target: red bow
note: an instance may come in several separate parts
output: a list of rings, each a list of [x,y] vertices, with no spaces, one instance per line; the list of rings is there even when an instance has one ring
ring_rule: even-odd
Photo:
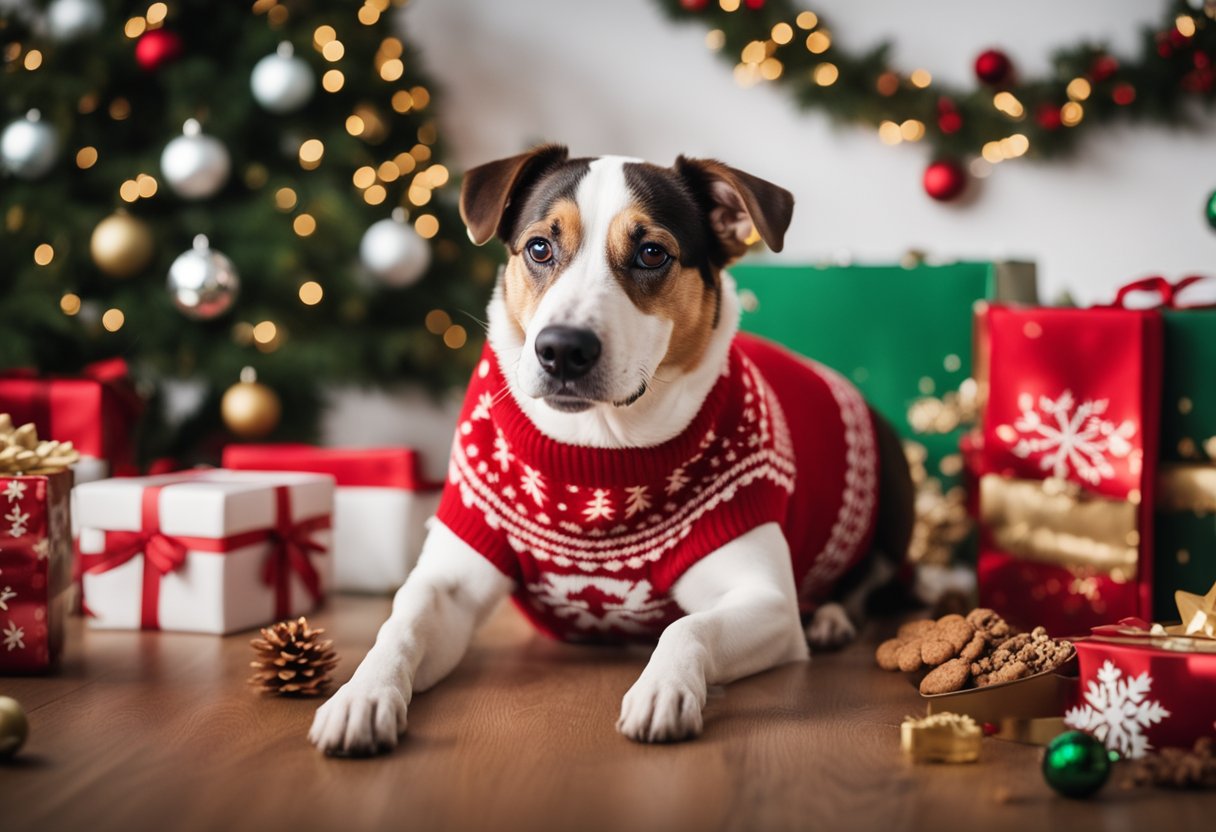
[[[1169,308],[1179,308],[1177,301],[1179,294],[1186,288],[1195,283],[1207,279],[1201,275],[1189,275],[1173,282],[1162,276],[1156,275],[1133,281],[1123,286],[1118,290],[1114,301],[1110,306],[1118,308],[1126,308],[1127,296],[1134,292],[1156,293],[1160,299],[1158,306],[1163,306]]]
[[[262,576],[263,582],[275,588],[276,602],[276,618],[284,618],[290,614],[290,597],[289,576],[292,571],[300,577],[313,600],[318,603],[322,597],[322,589],[319,576],[309,557],[310,553],[324,553],[327,549],[311,536],[314,531],[329,527],[329,516],[323,516],[295,523],[291,519],[290,492],[286,486],[277,486],[276,491],[276,516],[275,527],[268,532],[273,548],[263,565]]]

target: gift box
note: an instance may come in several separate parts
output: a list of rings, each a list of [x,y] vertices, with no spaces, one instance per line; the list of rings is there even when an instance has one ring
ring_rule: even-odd
[[[48,670],[56,664],[64,639],[64,625],[68,613],[72,548],[69,499],[73,478],[69,469],[46,475],[0,476],[0,672],[35,672]]]
[[[106,479],[76,487],[76,507],[80,514],[80,569],[83,574],[84,601],[93,627],[230,633],[308,612],[321,602],[331,581],[329,530],[333,505],[333,478],[307,473],[240,472],[215,469],[151,477]]]
[[[1077,641],[1081,681],[1074,706],[1065,711],[1065,723],[1072,728],[1089,732],[1124,757],[1136,758],[1165,747],[1189,748],[1200,738],[1216,736],[1216,584],[1203,596],[1177,590],[1174,600],[1183,623],[1173,626],[1151,625],[1141,619],[1131,618],[1093,629],[1091,637]]]
[[[333,522],[333,555],[335,588],[343,591],[391,593],[401,585],[418,558],[426,532],[426,523],[437,508],[442,486],[421,475],[417,453],[409,448],[346,449],[294,445],[228,445],[223,452],[223,466],[228,469],[305,471],[332,475],[336,481]]]
[[[972,376],[972,313],[976,302],[1036,303],[1035,266],[1023,263],[954,263],[941,265],[887,266],[819,266],[744,264],[730,268],[743,302],[742,328],[771,339],[831,367],[854,382],[870,404],[891,422],[900,435],[925,445],[927,470],[947,490],[958,483],[963,468],[957,450],[964,425],[926,435],[909,421],[909,409],[922,397],[950,395]]]
[[[132,435],[143,407],[127,377],[127,364],[121,359],[112,359],[87,366],[78,378],[42,377],[26,370],[10,370],[0,373],[0,412],[10,413],[15,424],[34,423],[40,436],[51,436],[61,442],[71,442],[82,457],[74,466],[76,484],[92,481],[132,467],[134,460]]]
[[[1016,309],[992,306],[985,312],[989,357],[989,378],[980,448],[980,547],[978,571],[981,604],[995,609],[1016,627],[1045,626],[1053,635],[1068,636],[1123,617],[1150,615],[1153,580],[1153,510],[1159,429],[1162,328],[1158,312],[1120,309]]]

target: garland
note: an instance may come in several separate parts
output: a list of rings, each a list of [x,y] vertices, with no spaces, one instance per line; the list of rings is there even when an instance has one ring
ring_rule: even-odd
[[[923,142],[931,147],[932,160],[925,172],[924,189],[936,199],[952,199],[964,190],[970,176],[985,177],[996,163],[1021,157],[1056,158],[1074,150],[1082,134],[1125,118],[1174,125],[1186,122],[1191,100],[1211,104],[1216,96],[1216,0],[1171,1],[1161,26],[1144,30],[1137,58],[1115,57],[1104,46],[1085,43],[1057,50],[1050,75],[1040,78],[1020,78],[1007,54],[993,48],[978,55],[975,65],[977,84],[968,90],[935,83],[925,69],[905,73],[889,65],[889,42],[857,54],[844,49],[834,42],[830,29],[816,13],[798,9],[792,0],[657,0],[670,16],[679,21],[697,20],[710,28],[706,44],[734,65],[735,78],[741,85],[772,84],[784,87],[803,108],[820,108],[835,120],[875,127],[883,143]]]

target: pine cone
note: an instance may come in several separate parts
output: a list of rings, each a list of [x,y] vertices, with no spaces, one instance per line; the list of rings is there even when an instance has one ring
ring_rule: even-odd
[[[332,647],[332,641],[318,639],[325,631],[321,629],[310,629],[306,618],[301,617],[295,621],[282,621],[261,630],[262,638],[250,642],[258,657],[250,665],[258,671],[248,681],[262,693],[296,696],[317,696],[323,692],[329,681],[329,674],[339,661]]]

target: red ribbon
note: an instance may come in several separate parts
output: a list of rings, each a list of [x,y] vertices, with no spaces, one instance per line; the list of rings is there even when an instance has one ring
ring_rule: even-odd
[[[1173,309],[1181,308],[1177,302],[1178,295],[1185,289],[1194,283],[1207,279],[1201,275],[1189,275],[1173,282],[1160,275],[1153,275],[1131,282],[1119,288],[1114,301],[1110,306],[1116,308],[1126,308],[1127,296],[1134,292],[1156,293],[1160,298],[1159,306]]]
[[[408,448],[324,448],[303,444],[234,444],[224,447],[222,463],[224,468],[250,470],[296,471],[328,474],[333,476],[337,486],[363,486],[396,488],[412,491],[442,488],[442,484],[429,481],[420,473],[416,453]]]
[[[326,548],[311,536],[315,532],[330,527],[331,518],[327,515],[294,522],[291,515],[291,494],[288,486],[275,486],[276,510],[274,525],[268,529],[254,530],[220,538],[167,535],[160,530],[159,499],[163,488],[190,480],[183,479],[144,488],[141,499],[141,531],[106,531],[103,552],[81,554],[80,568],[83,573],[100,574],[118,567],[140,553],[144,555],[141,601],[141,629],[160,630],[158,613],[160,584],[162,576],[183,566],[189,550],[224,553],[267,540],[273,544],[261,570],[263,582],[275,590],[275,618],[284,618],[290,614],[290,577],[293,572],[299,576],[313,600],[319,602],[323,594],[319,575],[309,557],[310,553],[325,554]]]

